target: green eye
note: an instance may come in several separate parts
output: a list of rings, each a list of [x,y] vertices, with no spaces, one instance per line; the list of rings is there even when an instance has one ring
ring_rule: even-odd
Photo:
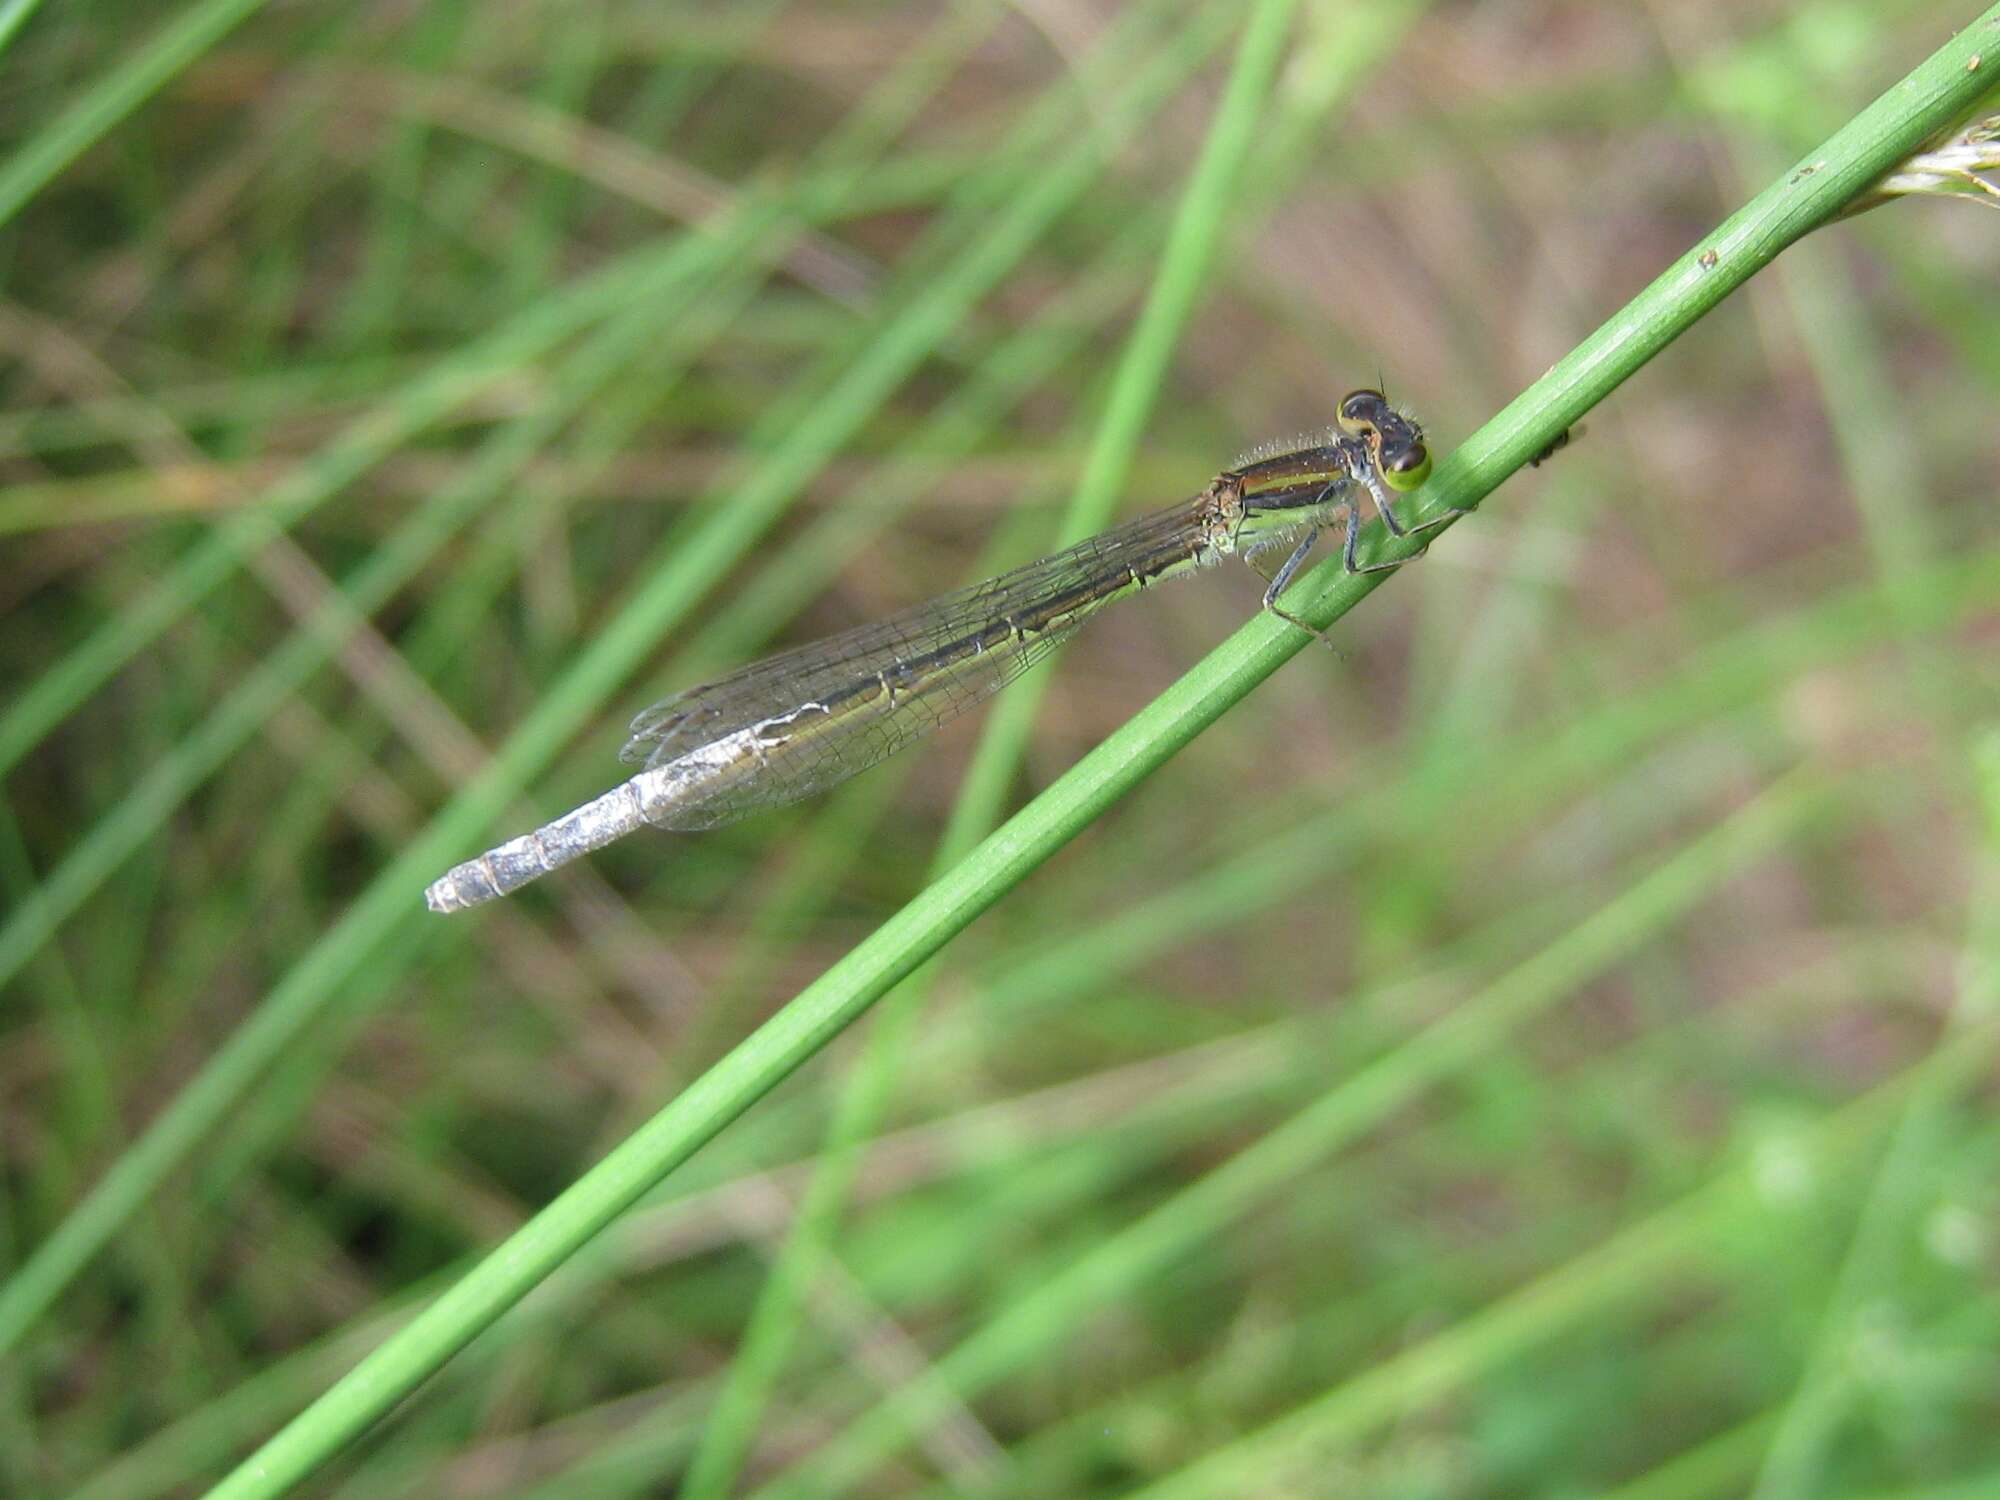
[[[1382,456],[1381,467],[1384,479],[1391,488],[1399,492],[1408,492],[1419,488],[1431,475],[1432,461],[1427,449],[1422,443],[1412,443],[1392,457],[1386,453]]]

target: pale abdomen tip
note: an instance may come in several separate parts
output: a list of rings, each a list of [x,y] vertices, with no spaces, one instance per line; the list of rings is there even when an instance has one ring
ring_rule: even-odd
[[[458,865],[430,885],[425,892],[426,906],[433,912],[444,914],[462,910],[496,898],[503,893],[485,865],[483,858]]]

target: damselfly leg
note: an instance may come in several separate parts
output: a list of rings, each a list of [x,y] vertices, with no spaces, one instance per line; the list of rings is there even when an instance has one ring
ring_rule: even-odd
[[[1322,528],[1316,524],[1307,530],[1282,564],[1267,580],[1267,587],[1262,598],[1262,608],[1285,622],[1315,635],[1332,650],[1339,651],[1338,645],[1326,631],[1309,623],[1282,607],[1278,599],[1305,562],[1320,536]]]

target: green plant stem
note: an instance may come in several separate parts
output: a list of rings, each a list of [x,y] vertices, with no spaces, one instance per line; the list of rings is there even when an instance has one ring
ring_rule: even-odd
[[[1309,641],[1296,629],[1261,614],[1108,739],[682,1093],[226,1479],[215,1493],[235,1497],[281,1494],[421,1382],[586,1242],[843,1030],[870,1006]],[[1985,89],[2000,60],[2000,6],[1994,6],[1705,239],[1444,462],[1427,491],[1427,516],[1472,506],[1793,241],[1825,222]],[[1341,575],[1297,611],[1321,629],[1361,602],[1387,575]],[[1384,544],[1381,559],[1414,556],[1415,543]],[[1328,579],[1337,562],[1313,575]]]
[[[1247,24],[1231,77],[1181,204],[1151,295],[1125,351],[1091,455],[1064,522],[1067,541],[1099,529],[1115,505],[1180,336],[1198,301],[1235,193],[1239,190],[1257,121],[1267,106],[1294,8],[1292,0],[1262,0]],[[807,1293],[822,1271],[867,1141],[879,1127],[928,986],[918,982],[904,986],[877,1017],[866,1047],[840,1094],[824,1153],[802,1200],[800,1212],[757,1299],[735,1358],[702,1431],[681,1487],[682,1500],[720,1500],[735,1486],[795,1337]],[[1018,765],[1025,741],[1024,715],[991,722],[937,855],[938,874],[949,868],[997,821],[1001,791]]]
[[[1044,1279],[927,1367],[930,1379],[968,1401],[1036,1358],[1045,1358],[1105,1300],[1219,1232],[1339,1149],[1382,1124],[1395,1110],[1492,1052],[1514,1031],[1655,938],[1727,878],[1783,844],[1828,800],[1818,777],[1796,770],[1730,818],[1626,886],[1585,918],[1400,1047],[1331,1086],[1257,1141]],[[923,1427],[916,1393],[900,1389],[854,1419],[833,1443],[761,1495],[793,1500],[807,1495],[850,1492]]]

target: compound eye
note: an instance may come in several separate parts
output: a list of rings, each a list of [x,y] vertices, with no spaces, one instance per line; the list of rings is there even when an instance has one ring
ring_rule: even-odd
[[[1392,452],[1384,451],[1379,460],[1384,479],[1391,488],[1399,492],[1408,492],[1419,488],[1428,478],[1432,470],[1432,461],[1427,448],[1422,442],[1411,441]]]
[[[1337,409],[1337,418],[1340,426],[1350,434],[1363,435],[1379,430],[1382,417],[1388,406],[1387,399],[1380,391],[1362,387],[1343,397]]]

